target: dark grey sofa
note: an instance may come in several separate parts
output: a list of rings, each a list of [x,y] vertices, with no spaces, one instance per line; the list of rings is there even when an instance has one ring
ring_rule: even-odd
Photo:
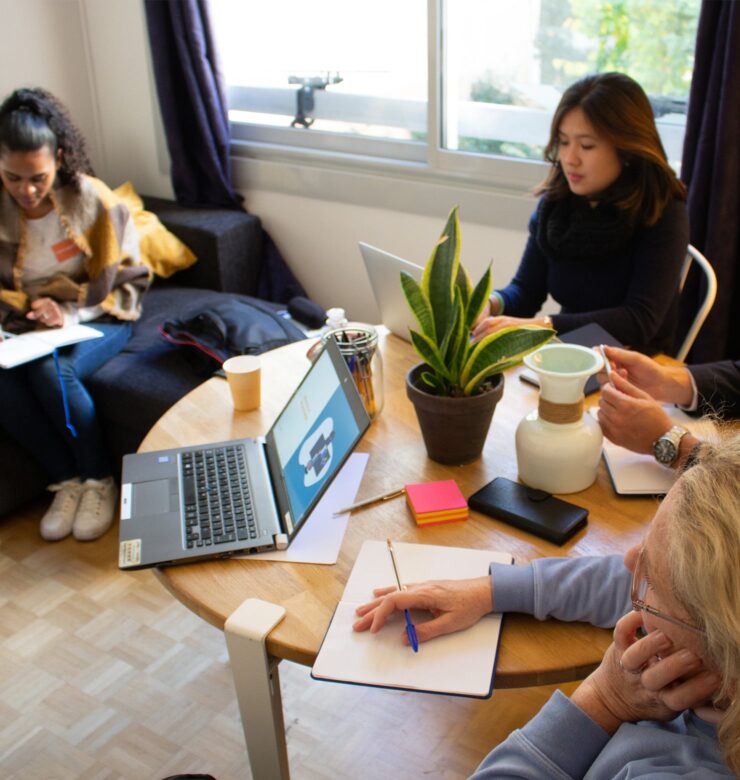
[[[171,405],[206,378],[194,371],[179,348],[168,344],[157,330],[163,321],[182,317],[194,311],[194,307],[207,308],[213,300],[227,292],[255,296],[261,268],[262,230],[258,217],[238,211],[183,208],[169,201],[147,197],[145,204],[148,209],[156,212],[164,224],[190,247],[199,259],[191,268],[177,273],[167,280],[156,280],[145,295],[142,317],[135,323],[132,337],[124,350],[99,369],[86,383],[94,400],[109,449],[114,474],[118,474],[123,454],[134,451],[153,424]],[[0,515],[7,513],[39,494],[49,482],[31,456],[0,430]]]

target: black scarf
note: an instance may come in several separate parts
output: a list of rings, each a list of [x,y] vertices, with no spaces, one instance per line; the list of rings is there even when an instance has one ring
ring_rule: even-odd
[[[570,195],[563,199],[555,200],[542,199],[538,209],[537,243],[544,253],[557,259],[586,261],[609,259],[622,253],[632,237],[632,229],[623,211],[610,204],[602,204],[592,207],[586,198]]]

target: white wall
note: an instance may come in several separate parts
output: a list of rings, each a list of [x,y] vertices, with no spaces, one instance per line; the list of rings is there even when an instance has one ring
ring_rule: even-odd
[[[40,86],[54,93],[64,102],[87,138],[92,161],[97,174],[113,187],[131,178],[142,192],[168,197],[172,192],[168,174],[169,163],[163,138],[152,80],[142,1],[137,0],[0,0],[0,18],[3,24],[3,43],[0,49],[0,92],[3,98],[19,86]]]
[[[76,0],[0,0],[0,17],[3,29],[2,42],[0,49],[0,92],[3,98],[15,89],[24,86],[41,86],[60,96],[85,132],[92,155],[97,163],[100,158],[100,137],[96,125],[94,101],[85,54],[86,50],[81,4]]]
[[[325,307],[338,306],[345,308],[350,319],[378,322],[378,312],[357,245],[360,239],[420,265],[426,261],[445,223],[448,203],[440,204],[440,218],[316,199],[308,199],[276,192],[256,191],[248,193],[249,209],[261,216],[264,225],[290,262],[291,267],[311,297]],[[475,283],[493,257],[494,281],[503,284],[510,279],[522,250],[525,236],[521,231],[495,229],[461,220],[462,259]]]
[[[461,203],[463,261],[476,281],[490,259],[494,258],[494,282],[504,284],[512,275],[525,241],[526,218],[533,204],[530,198],[423,181],[397,181],[392,177],[367,177],[366,182],[376,193],[371,206],[351,189],[358,184],[336,187],[337,169],[331,174],[305,166],[273,164],[264,176],[258,166],[241,161],[235,165],[235,178],[250,211],[258,214],[310,295],[323,306],[343,305],[353,319],[374,320],[378,314],[356,244],[362,239],[420,264],[426,259],[452,205]],[[63,99],[88,139],[95,171],[112,187],[130,178],[140,192],[170,198],[169,162],[161,126],[151,68],[142,0],[0,0],[0,15],[5,33],[0,51],[0,92],[4,96],[20,85],[43,86]]]

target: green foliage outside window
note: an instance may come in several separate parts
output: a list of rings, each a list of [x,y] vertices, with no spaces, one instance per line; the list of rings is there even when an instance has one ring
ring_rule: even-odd
[[[539,62],[541,83],[553,86],[561,90],[580,77],[593,72],[618,71],[625,72],[640,83],[651,98],[657,116],[670,112],[685,113],[694,61],[694,49],[701,0],[541,0],[539,25],[534,42]],[[522,94],[487,71],[471,87],[470,100],[505,105],[529,105]],[[526,144],[466,137],[459,139],[459,148],[463,150],[540,160],[543,148]]]
[[[585,59],[586,72],[623,71],[638,81],[650,96],[687,97],[694,63],[694,50],[700,4],[700,0],[570,0],[571,14],[569,24],[575,35],[579,33],[592,42]]]

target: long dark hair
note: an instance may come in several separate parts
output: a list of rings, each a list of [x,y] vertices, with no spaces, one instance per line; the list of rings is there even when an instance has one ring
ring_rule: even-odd
[[[612,185],[599,195],[599,201],[611,203],[625,212],[628,219],[634,225],[653,225],[661,216],[668,203],[673,199],[686,200],[686,190],[669,165],[655,123],[652,108],[648,98],[641,86],[626,74],[614,72],[585,76],[566,89],[552,119],[550,137],[544,153],[544,158],[552,164],[551,172],[536,191],[550,199],[566,198],[570,191],[566,177],[559,163],[559,129],[565,115],[575,108],[580,108],[599,135],[614,145],[623,164],[622,173]]]
[[[0,106],[0,149],[15,152],[37,151],[46,145],[55,158],[59,152],[60,165],[57,172],[57,184],[70,185],[79,190],[79,175],[83,173],[93,175],[93,170],[87,152],[87,146],[84,136],[72,120],[65,106],[50,93],[40,88],[22,88],[13,92]]]

